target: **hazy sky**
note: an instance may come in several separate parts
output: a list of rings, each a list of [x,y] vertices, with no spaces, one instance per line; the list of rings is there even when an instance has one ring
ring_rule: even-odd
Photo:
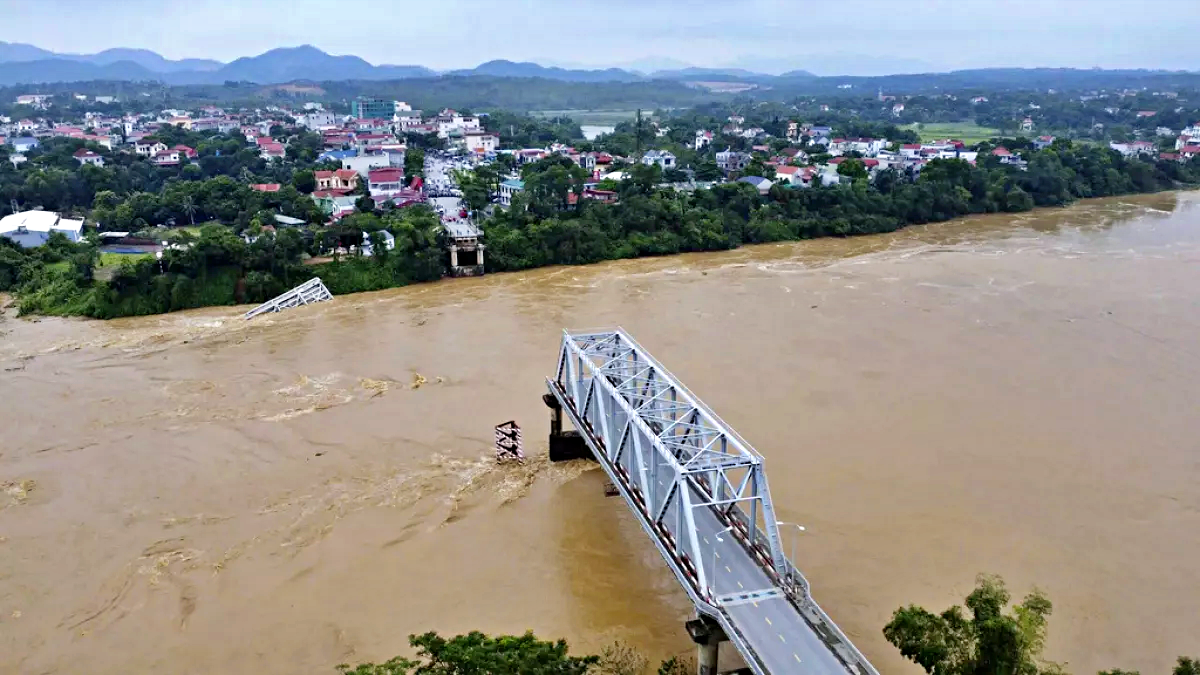
[[[997,66],[1143,67],[1200,70],[1200,42],[1195,38],[1198,0],[732,0],[420,0],[343,0],[315,2],[308,0],[6,0],[0,27],[0,40],[31,43],[54,51],[93,52],[116,46],[149,48],[170,58],[205,57],[226,61],[278,47],[309,43],[333,54],[355,54],[373,63],[419,64],[438,69],[468,67],[496,58],[566,64],[622,64],[648,58],[677,60],[704,66],[742,65],[763,70],[809,69],[820,74],[850,74]]]

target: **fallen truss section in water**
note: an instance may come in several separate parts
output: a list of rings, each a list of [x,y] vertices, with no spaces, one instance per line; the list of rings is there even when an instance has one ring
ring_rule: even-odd
[[[245,314],[244,318],[248,320],[266,312],[277,312],[303,305],[330,300],[333,296],[318,276],[256,307]]]

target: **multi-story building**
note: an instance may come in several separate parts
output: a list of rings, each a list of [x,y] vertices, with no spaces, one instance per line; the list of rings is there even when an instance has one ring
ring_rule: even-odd
[[[351,102],[351,115],[358,119],[391,119],[394,115],[396,111],[396,102],[391,100],[376,99],[371,98],[360,97]]]

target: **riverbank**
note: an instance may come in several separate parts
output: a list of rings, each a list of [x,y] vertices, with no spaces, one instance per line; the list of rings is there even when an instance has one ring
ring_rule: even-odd
[[[617,188],[617,202],[569,205],[570,186],[587,179],[583,170],[550,157],[523,168],[527,185],[540,186],[517,195],[512,208],[500,210],[481,222],[487,246],[486,265],[489,273],[681,253],[732,249],[747,244],[888,233],[907,227],[981,213],[1025,213],[1036,207],[1060,207],[1083,198],[1150,193],[1200,182],[1200,160],[1184,166],[1169,160],[1144,161],[1092,146],[1057,142],[1048,149],[1027,151],[1027,166],[1002,165],[994,156],[975,164],[957,160],[933,160],[914,183],[889,170],[868,179],[865,169],[852,160],[838,168],[847,182],[834,187],[797,189],[775,186],[765,195],[743,181],[688,193],[659,190],[660,169],[636,164]],[[165,251],[161,261],[143,260],[121,266],[107,283],[96,281],[90,254],[63,243],[57,250],[24,254],[45,257],[20,269],[18,290],[21,312],[110,318],[160,313],[203,306],[262,302],[318,275],[334,295],[375,290],[442,278],[448,259],[440,239],[438,215],[420,206],[381,214],[363,213],[347,216],[333,229],[312,234],[358,245],[385,228],[396,239],[396,247],[369,258],[356,256],[323,265],[302,265],[306,243],[296,231],[285,229],[272,236],[260,236],[250,244],[224,227],[203,227],[190,249]],[[13,276],[0,258],[0,279]]]

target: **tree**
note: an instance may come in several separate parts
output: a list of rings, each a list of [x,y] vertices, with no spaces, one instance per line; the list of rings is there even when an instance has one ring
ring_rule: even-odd
[[[194,198],[190,195],[187,195],[182,198],[180,205],[181,209],[188,217],[191,225],[195,226],[195,218],[194,218],[197,208]]]
[[[863,162],[857,159],[847,159],[839,164],[837,170],[838,174],[842,176],[846,176],[852,179],[867,179],[868,173]]]
[[[311,170],[303,170],[295,172],[293,176],[292,183],[296,190],[302,193],[308,194],[313,192],[316,188],[315,173]]]
[[[412,635],[409,639],[410,645],[418,649],[418,658],[415,662],[399,658],[380,664],[363,664],[353,668],[346,665],[338,666],[338,670],[345,675],[406,675],[411,672],[422,675],[585,675],[590,667],[600,661],[596,656],[573,657],[568,655],[568,648],[565,641],[550,642],[539,640],[530,631],[521,636],[490,637],[477,631],[447,639],[432,632],[421,635]]]
[[[1003,611],[1010,598],[1002,580],[997,576],[979,575],[976,588],[966,599],[966,609],[955,605],[938,615],[913,605],[897,609],[884,630],[885,639],[901,650],[901,654],[934,675],[1037,675],[1062,673],[1061,666],[1041,661],[1048,619],[1052,609],[1050,601],[1035,588],[1008,616]]]

